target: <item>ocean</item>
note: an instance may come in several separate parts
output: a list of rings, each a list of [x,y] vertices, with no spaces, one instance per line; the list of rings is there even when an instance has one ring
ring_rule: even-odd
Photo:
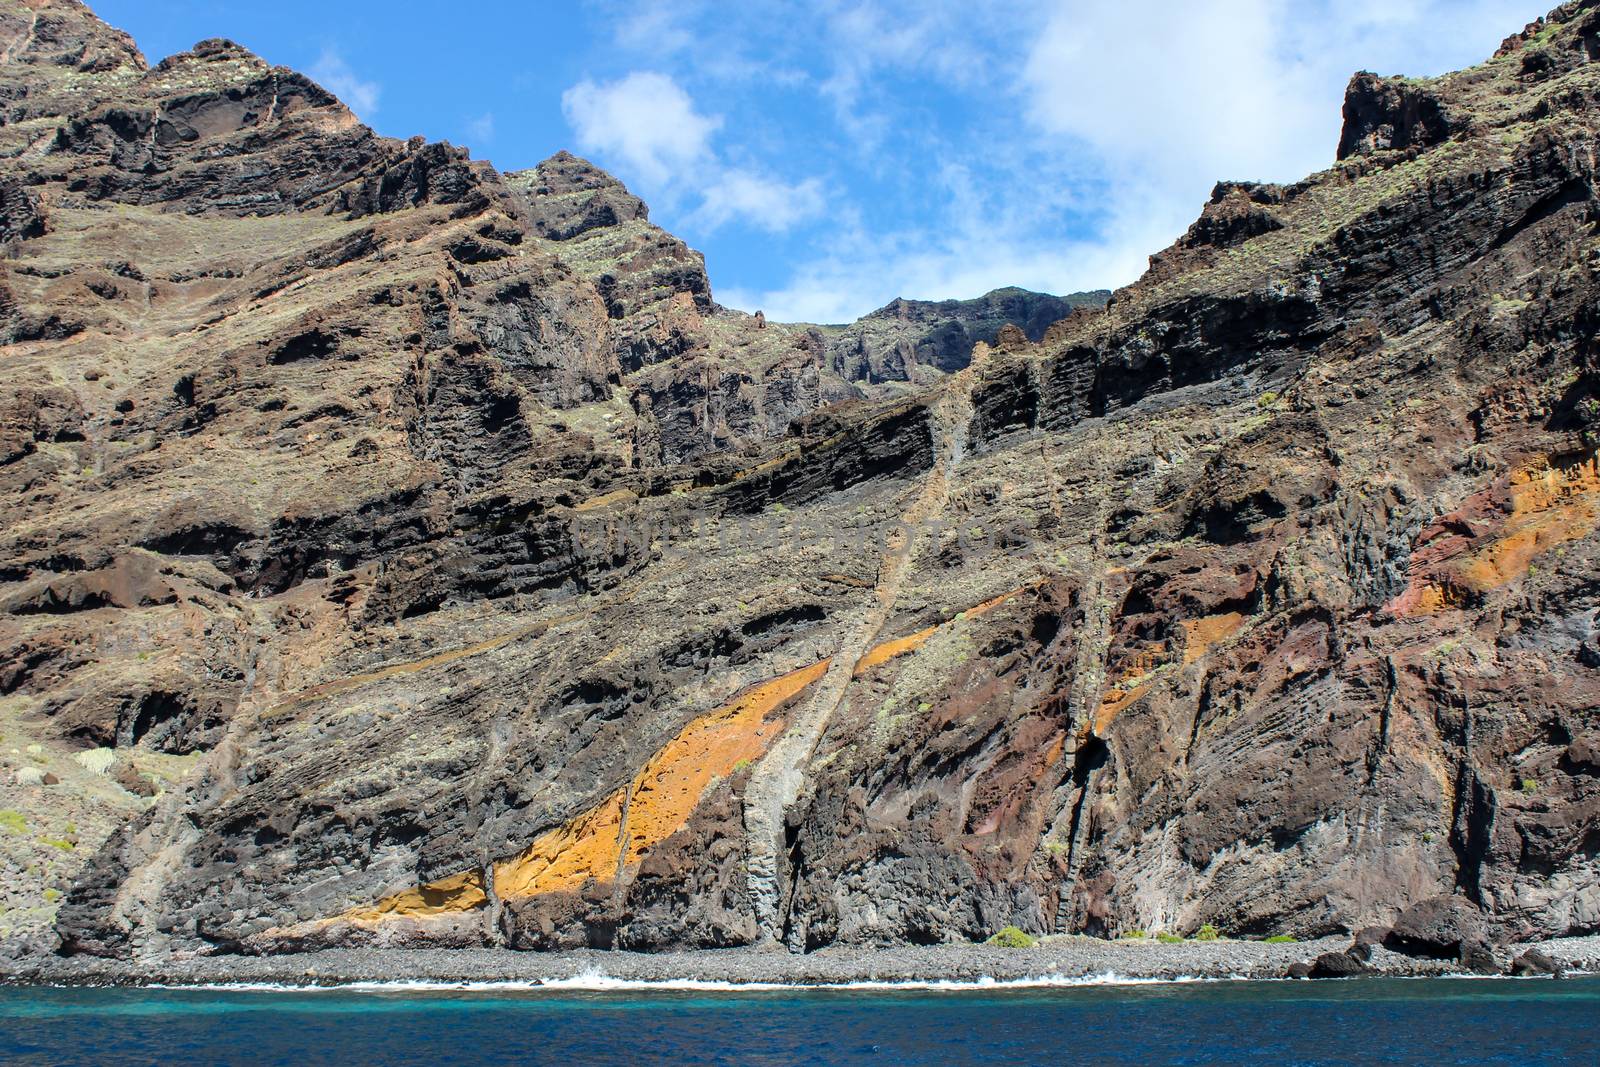
[[[449,1064],[872,1064],[1314,1065],[1333,1064],[1523,1065],[1600,1063],[1600,977],[1560,981],[1493,979],[1365,979],[1332,982],[1220,981],[832,988],[731,988],[683,983],[649,987],[598,979],[535,987],[374,986],[330,989],[0,987],[0,1063],[53,1065],[196,1064],[282,1065]]]

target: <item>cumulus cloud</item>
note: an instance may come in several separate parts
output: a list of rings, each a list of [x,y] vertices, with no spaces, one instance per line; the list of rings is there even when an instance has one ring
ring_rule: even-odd
[[[658,0],[649,0],[644,20],[673,45],[668,56],[629,36],[654,65],[715,98],[724,123],[695,137],[700,167],[692,184],[662,185],[671,206],[657,215],[691,240],[715,238],[736,221],[790,237],[761,263],[784,263],[776,283],[729,285],[713,247],[707,261],[720,301],[782,319],[846,321],[895,297],[973,296],[1008,283],[1059,292],[1124,285],[1192,222],[1217,179],[1295,180],[1332,163],[1345,83],[1357,69],[1426,76],[1485,59],[1502,37],[1538,14],[1529,0],[1131,0],[830,0],[806,20],[793,19],[778,0],[750,0],[737,7],[677,5],[668,21]],[[732,52],[771,69],[801,69],[785,91],[810,95],[809,106],[784,96],[772,122],[772,82],[731,77],[721,57]],[[608,144],[616,162],[630,167],[625,144]],[[818,158],[828,160],[825,185],[814,178]],[[691,118],[702,117],[684,95],[676,103]],[[817,144],[815,153],[794,152],[796,143]]]
[[[637,71],[613,82],[601,83],[585,80],[567,90],[562,97],[563,110],[582,150],[618,160],[632,172],[652,184],[663,185],[706,157],[711,135],[723,124],[720,117],[699,114],[689,96],[672,77],[652,71]]]
[[[1345,83],[1354,70],[1406,63],[1414,73],[1433,73],[1484,54],[1514,22],[1526,0],[1453,0],[1449,3],[1414,0],[1345,0],[1337,6],[1321,0],[1215,0],[1201,5],[1177,0],[1146,0],[1113,6],[1090,3],[1063,5],[1047,19],[1028,53],[1020,84],[1026,116],[1042,130],[1074,138],[1113,168],[1136,170],[1149,180],[1185,182],[1237,177],[1291,180],[1331,163],[1340,120],[1339,103]]]
[[[733,168],[722,171],[705,190],[702,205],[690,219],[709,233],[733,220],[741,220],[767,232],[782,233],[821,214],[824,204],[822,183],[814,177],[792,184],[744,169]]]
[[[702,114],[689,94],[673,79],[657,72],[637,71],[610,83],[579,82],[563,95],[564,111],[582,150],[617,168],[626,181],[641,183],[644,192],[665,195],[670,204],[696,200],[699,204],[684,216],[686,226],[706,235],[736,221],[770,233],[782,233],[822,212],[824,187],[816,177],[787,182],[755,169],[731,164],[713,147],[712,138],[725,124],[721,116]]]
[[[331,47],[323,49],[317,61],[310,69],[310,74],[313,79],[342,100],[351,110],[364,119],[370,119],[378,110],[381,87],[377,82],[360,78],[350,67],[339,52]]]

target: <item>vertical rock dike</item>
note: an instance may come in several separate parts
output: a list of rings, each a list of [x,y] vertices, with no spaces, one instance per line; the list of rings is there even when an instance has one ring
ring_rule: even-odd
[[[979,342],[969,364],[946,382],[929,408],[928,428],[933,438],[934,463],[910,503],[887,533],[870,601],[860,608],[824,675],[785,733],[755,767],[744,794],[744,819],[750,899],[762,941],[780,940],[786,936],[786,905],[794,873],[789,869],[793,846],[786,817],[807,786],[807,763],[845,696],[859,665],[892,617],[908,567],[927,526],[943,514],[958,467],[965,456],[973,413],[972,384],[986,361],[989,345]]]

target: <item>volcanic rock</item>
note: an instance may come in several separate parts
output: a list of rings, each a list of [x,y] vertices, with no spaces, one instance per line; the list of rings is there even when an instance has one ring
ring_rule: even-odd
[[[1303,939],[1391,923],[1396,947],[1481,963],[1475,939],[1531,941],[1600,927],[1599,733],[1600,285],[1594,263],[1600,5],[1573,2],[1477,68],[1425,81],[1356,77],[1335,166],[1289,185],[1222,182],[1190,232],[1108,302],[1000,290],[970,303],[898,301],[852,325],[780,323],[717,305],[699,253],[651,223],[642,202],[593,165],[566,154],[509,175],[455,146],[381,138],[316,82],[216,39],[150,66],[131,41],[70,0],[29,0],[0,8],[0,489],[7,506],[0,561],[0,782],[48,765],[60,785],[4,787],[28,834],[0,836],[5,924],[54,922],[66,951],[128,957],[361,946],[819,946],[982,941],[1007,925],[1034,932],[1285,931]],[[135,795],[83,767],[132,765],[157,795]],[[58,909],[30,869],[72,883]],[[40,845],[73,822],[76,850]]]
[[[1341,978],[1354,977],[1369,973],[1370,969],[1365,962],[1348,952],[1328,952],[1320,955],[1312,962],[1308,977],[1315,978]]]
[[[1563,969],[1556,961],[1538,949],[1527,949],[1513,961],[1507,971],[1511,975],[1521,977],[1548,975],[1554,977],[1562,977],[1564,973]]]
[[[1469,949],[1483,941],[1484,923],[1480,911],[1463,897],[1451,895],[1431,898],[1410,906],[1396,918],[1385,944],[1396,951],[1439,958],[1455,958],[1464,960]]]

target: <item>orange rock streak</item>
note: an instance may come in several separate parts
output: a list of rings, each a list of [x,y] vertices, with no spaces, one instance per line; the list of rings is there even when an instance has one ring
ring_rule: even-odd
[[[695,719],[653,755],[631,781],[566,823],[540,834],[518,855],[494,863],[494,887],[500,898],[525,898],[553,892],[575,891],[589,881],[607,882],[634,868],[648,851],[685,826],[711,782],[762,756],[787,725],[778,711],[824,675],[832,661],[830,657],[749,688],[734,701]],[[481,871],[467,871],[387,897],[372,906],[347,912],[342,919],[373,924],[392,917],[423,917],[482,908],[487,902]],[[855,677],[883,663],[917,650],[945,623],[875,645],[855,663]],[[1025,590],[1017,589],[988,600],[962,613],[962,618],[981,616]]]

